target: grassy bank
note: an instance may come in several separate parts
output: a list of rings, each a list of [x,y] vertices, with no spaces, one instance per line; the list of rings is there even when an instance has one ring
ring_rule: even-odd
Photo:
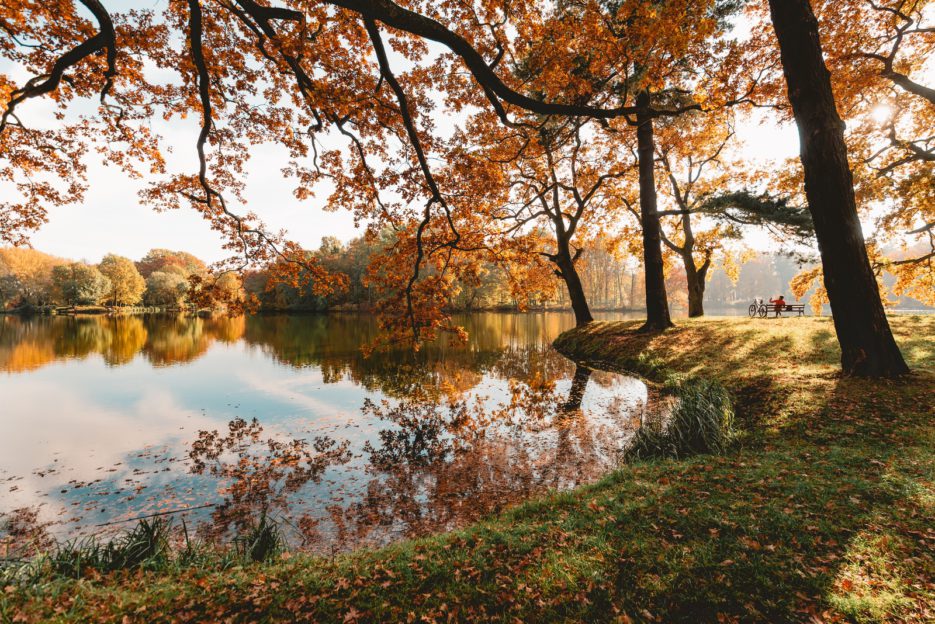
[[[935,429],[932,418],[935,383],[935,317],[897,317],[893,328],[914,373],[905,380],[877,382],[841,378],[837,373],[838,349],[828,319],[711,319],[686,321],[658,337],[634,334],[638,322],[598,323],[564,334],[556,343],[563,352],[614,367],[631,367],[657,382],[692,374],[717,380],[731,392],[741,439],[726,455],[635,463],[595,485],[533,501],[463,531],[328,560],[295,555],[270,564],[236,565],[224,571],[205,569],[119,572],[87,581],[48,580],[0,589],[0,622],[346,621],[687,621],[927,621],[935,611]]]

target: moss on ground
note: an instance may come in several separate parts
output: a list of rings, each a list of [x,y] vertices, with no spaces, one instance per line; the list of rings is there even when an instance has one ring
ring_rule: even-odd
[[[222,571],[125,572],[85,581],[49,580],[0,590],[0,621],[55,622],[485,621],[572,622],[929,621],[935,610],[935,433],[932,420],[935,391],[935,317],[896,317],[891,324],[914,373],[899,382],[841,378],[833,327],[829,319],[705,319],[685,321],[661,335],[636,334],[637,322],[595,323],[560,336],[556,346],[569,355],[636,371],[660,382],[674,375],[715,378],[731,392],[743,439],[729,454],[637,463],[615,472],[597,484],[535,500],[464,530],[328,560],[298,555],[269,564],[246,565]]]

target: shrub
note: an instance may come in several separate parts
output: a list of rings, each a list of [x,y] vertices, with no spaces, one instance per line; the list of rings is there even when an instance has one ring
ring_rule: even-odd
[[[103,573],[119,570],[136,568],[148,564],[158,564],[168,560],[170,522],[162,518],[140,519],[134,528],[106,542],[102,541],[97,536],[92,536],[59,544],[48,554],[47,563],[53,575],[73,578],[81,578],[90,570]]]
[[[278,525],[264,513],[256,524],[248,526],[246,531],[234,538],[234,543],[238,553],[243,559],[254,562],[262,562],[267,561],[280,554],[285,550],[285,540]]]
[[[630,461],[654,458],[679,458],[702,454],[724,454],[735,437],[733,426],[734,413],[729,394],[721,384],[711,380],[694,378],[683,381],[673,388],[677,400],[670,415],[660,427],[642,426],[625,450],[625,460]]]

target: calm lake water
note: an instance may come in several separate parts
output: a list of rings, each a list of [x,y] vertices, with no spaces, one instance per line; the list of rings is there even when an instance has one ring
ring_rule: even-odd
[[[287,526],[291,547],[328,552],[456,527],[549,489],[566,488],[597,479],[617,463],[620,449],[639,424],[647,402],[646,386],[630,377],[578,368],[550,348],[551,339],[574,324],[570,313],[514,314],[484,313],[458,318],[470,335],[467,346],[437,343],[417,353],[377,353],[366,359],[359,348],[376,334],[372,318],[361,315],[266,316],[210,319],[179,317],[0,318],[0,513],[6,514],[7,543],[28,527],[62,537],[106,532],[128,526],[122,521],[149,514],[206,506],[184,513],[185,521],[206,536],[225,537],[264,511]]]

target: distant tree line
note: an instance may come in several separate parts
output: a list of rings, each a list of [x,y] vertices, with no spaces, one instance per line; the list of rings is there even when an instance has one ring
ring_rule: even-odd
[[[333,237],[324,237],[318,250],[308,253],[309,258],[332,274],[338,273],[347,276],[347,287],[324,297],[315,294],[313,286],[308,280],[300,279],[293,285],[273,278],[273,270],[253,271],[244,278],[245,291],[255,296],[261,310],[280,311],[368,310],[373,308],[383,295],[375,272],[380,272],[380,262],[371,262],[374,257],[382,254],[394,239],[388,235],[374,238],[360,237],[344,243]],[[508,310],[553,308],[570,308],[570,302],[560,279],[547,268],[543,268],[540,275],[525,283],[527,287],[520,296],[510,286],[510,265],[484,262],[470,273],[459,276],[446,301],[446,308],[459,311],[503,309]],[[629,259],[618,258],[601,248],[596,248],[581,259],[581,278],[586,292],[595,309],[620,309],[641,307],[644,285],[640,265]],[[679,283],[678,275],[672,274],[673,287]]]
[[[204,279],[209,276],[207,265],[190,253],[163,249],[153,249],[137,262],[115,254],[108,254],[97,264],[63,259],[29,248],[0,248],[0,309],[21,308],[25,309],[49,306],[100,306],[121,307],[142,305],[174,309],[188,306],[192,276]],[[234,291],[242,290],[240,278],[230,273],[215,279],[223,288]]]
[[[309,280],[300,278],[293,284],[274,279],[275,267],[239,275],[234,273],[212,274],[205,262],[187,252],[154,248],[138,261],[109,253],[97,264],[69,260],[27,248],[0,248],[0,309],[25,309],[49,306],[151,306],[169,309],[183,308],[191,304],[193,284],[209,282],[238,297],[249,296],[259,310],[274,311],[370,310],[383,294],[374,283],[370,260],[391,244],[392,236],[380,238],[359,237],[344,243],[333,237],[324,237],[318,250],[306,252],[331,273],[347,276],[347,286],[325,297],[316,294]],[[485,262],[472,274],[463,276],[446,303],[453,310],[566,308],[570,304],[558,278],[546,270],[519,299],[507,280],[508,267]],[[619,259],[600,247],[582,257],[581,278],[595,309],[639,307],[644,291],[642,273],[637,263]],[[679,283],[679,275],[672,275],[673,288]]]
[[[378,262],[370,269],[372,258],[383,253],[394,237],[387,236],[370,240],[363,236],[344,243],[332,237],[323,238],[320,249],[306,254],[330,273],[340,273],[348,277],[348,286],[325,297],[316,295],[311,283],[301,279],[294,285],[272,278],[269,270],[252,272],[244,278],[245,291],[255,296],[261,310],[279,311],[370,310],[380,300],[381,292],[372,271],[380,271]],[[524,283],[523,300],[518,299],[508,280],[509,266],[486,261],[474,272],[460,276],[446,305],[451,311],[542,309],[571,309],[571,302],[560,278],[546,266],[540,275]],[[622,250],[618,241],[608,238],[598,238],[591,243],[575,265],[589,304],[595,310],[642,310],[645,298],[645,279],[642,264],[627,250]],[[768,254],[723,254],[706,277],[712,288],[710,302],[718,306],[746,305],[755,297],[767,297],[790,292],[789,283],[800,268],[799,261],[789,256]],[[689,303],[689,288],[685,270],[678,258],[673,255],[666,257],[666,283],[674,306],[687,310]]]
[[[382,295],[372,272],[381,270],[372,260],[394,240],[389,235],[372,239],[361,236],[344,243],[333,237],[324,237],[318,250],[305,252],[330,273],[347,276],[347,286],[324,297],[316,294],[308,278],[288,283],[273,278],[274,267],[241,275],[234,273],[213,274],[205,262],[187,252],[153,248],[138,262],[115,254],[107,254],[98,264],[70,261],[28,248],[0,248],[0,309],[33,308],[48,306],[147,306],[173,310],[204,304],[191,290],[209,282],[229,300],[250,299],[260,311],[372,310]],[[559,277],[544,268],[541,275],[527,283],[520,301],[508,278],[509,266],[483,262],[475,272],[461,276],[447,302],[448,309],[460,311],[481,310],[570,309],[571,303]],[[801,269],[799,260],[781,254],[750,254],[726,259],[707,275],[708,288],[704,295],[709,304],[722,307],[748,303],[752,298],[794,293],[789,283]],[[594,310],[641,309],[645,296],[644,271],[632,254],[621,253],[610,239],[595,241],[578,261],[578,271],[586,297]],[[689,285],[684,267],[673,257],[666,268],[666,284],[675,307],[689,307]],[[919,301],[898,296],[887,303],[913,307],[925,307]]]

